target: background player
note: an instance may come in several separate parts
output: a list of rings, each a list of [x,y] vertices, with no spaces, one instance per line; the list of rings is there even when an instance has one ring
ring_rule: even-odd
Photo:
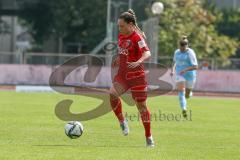
[[[147,84],[145,78],[145,74],[144,67],[142,63],[146,60],[151,56],[149,49],[143,37],[145,37],[142,31],[138,28],[136,17],[134,12],[131,9],[121,14],[118,20],[119,33],[118,44],[119,49],[118,52],[118,58],[113,62],[113,66],[119,65],[118,72],[113,81],[113,85],[110,90],[110,100],[111,106],[120,123],[121,128],[124,135],[128,135],[129,131],[128,124],[122,113],[122,108],[121,101],[119,97],[129,89],[131,90],[132,96],[140,113],[143,125],[145,129],[146,143],[147,147],[154,147],[154,143],[152,135],[150,129],[150,112],[146,105],[147,93]]]
[[[183,36],[179,43],[180,47],[180,48],[175,51],[173,60],[174,62],[174,66],[173,64],[171,75],[172,75],[176,72],[176,84],[178,91],[179,100],[182,111],[183,116],[187,119],[187,105],[186,98],[188,98],[191,96],[193,87],[196,81],[196,71],[198,67],[198,65],[196,57],[194,50],[188,47],[189,42],[186,36]]]

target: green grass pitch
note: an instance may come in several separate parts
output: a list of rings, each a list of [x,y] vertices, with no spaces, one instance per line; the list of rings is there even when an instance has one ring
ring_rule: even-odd
[[[59,120],[54,113],[54,106],[61,100],[65,98],[70,98],[74,100],[73,111],[86,111],[95,107],[100,102],[91,98],[85,97],[65,95],[49,93],[28,93],[0,92],[0,160],[99,160],[182,160],[213,160],[240,159],[240,99],[214,98],[209,98],[193,97],[188,103],[192,112],[192,121],[168,121],[158,120],[152,121],[152,131],[156,144],[156,148],[146,148],[145,143],[144,132],[142,124],[137,119],[129,121],[130,133],[127,137],[122,136],[118,123],[112,112],[96,119],[82,122],[85,130],[83,136],[76,140],[69,139],[64,133],[64,126],[66,122]],[[152,113],[158,113],[160,111],[167,114],[179,114],[178,98],[174,96],[161,96],[153,98],[149,98],[148,105]],[[124,113],[133,114],[137,114],[137,108],[123,104]]]

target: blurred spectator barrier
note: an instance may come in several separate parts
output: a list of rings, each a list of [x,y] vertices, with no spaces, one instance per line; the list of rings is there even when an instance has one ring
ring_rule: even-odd
[[[63,63],[71,58],[82,55],[87,55],[85,54],[67,54],[47,53],[28,53],[18,52],[14,53],[4,52],[0,52],[0,64],[23,64],[44,65],[58,65],[63,64]],[[210,58],[206,59],[198,59],[199,65],[199,69],[204,70],[240,70],[240,58],[231,58],[227,59],[215,58]],[[158,57],[158,63],[162,64],[168,67],[171,67],[172,63],[172,57],[160,57],[162,56]],[[109,60],[113,57],[111,56],[107,56],[103,54],[96,55],[96,56],[103,60],[105,64],[109,64]]]
[[[51,65],[39,65],[17,64],[0,64],[0,85],[49,85],[49,78],[51,74],[55,67]],[[239,81],[240,73],[239,71],[219,70],[199,70],[198,75],[197,82],[195,87],[195,91],[217,92],[221,92],[240,93],[240,85]],[[87,67],[85,65],[74,70],[65,80],[65,84],[81,86],[89,86],[105,88],[109,87],[112,83],[111,76],[111,68],[107,67],[102,67],[101,71],[94,82],[88,83],[84,81],[84,75],[86,71]],[[169,71],[161,77],[158,77],[162,80],[166,81],[174,86],[174,78],[170,77]]]

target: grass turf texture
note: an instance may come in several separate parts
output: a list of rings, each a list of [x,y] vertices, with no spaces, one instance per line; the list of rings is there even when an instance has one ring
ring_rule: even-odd
[[[221,160],[232,159],[240,159],[240,100],[235,99],[215,98],[202,98],[194,97],[189,102],[192,112],[192,121],[152,121],[152,131],[156,144],[156,148],[150,149],[145,147],[145,140],[143,126],[139,120],[129,121],[130,131],[130,135],[126,137],[122,136],[118,123],[112,112],[93,120],[82,122],[85,130],[83,136],[76,140],[69,139],[64,133],[64,127],[65,123],[57,118],[54,113],[54,106],[61,100],[68,98],[75,100],[71,110],[80,112],[86,111],[94,108],[100,101],[85,97],[46,93],[36,93],[32,94],[28,93],[0,92],[0,122],[1,126],[0,137],[0,160],[63,160],[67,159],[72,160],[77,160],[84,159],[91,160],[95,159],[102,160],[112,160],[135,159],[139,160],[146,159],[180,160],[215,159]],[[159,110],[163,113],[179,114],[180,110],[177,97],[171,96],[159,96],[161,97],[149,98],[148,105],[152,113],[158,114]],[[129,114],[137,114],[137,108],[123,105],[123,110]]]

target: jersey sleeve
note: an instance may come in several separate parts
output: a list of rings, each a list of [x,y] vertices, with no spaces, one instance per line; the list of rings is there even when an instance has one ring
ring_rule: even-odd
[[[174,53],[173,60],[174,63],[176,63],[176,57],[177,49]]]
[[[141,56],[144,52],[149,51],[149,48],[145,40],[139,35],[137,35],[136,38],[136,47],[138,51],[138,52]]]
[[[195,52],[194,52],[192,49],[189,53],[190,64],[193,66],[197,66],[198,64]]]

